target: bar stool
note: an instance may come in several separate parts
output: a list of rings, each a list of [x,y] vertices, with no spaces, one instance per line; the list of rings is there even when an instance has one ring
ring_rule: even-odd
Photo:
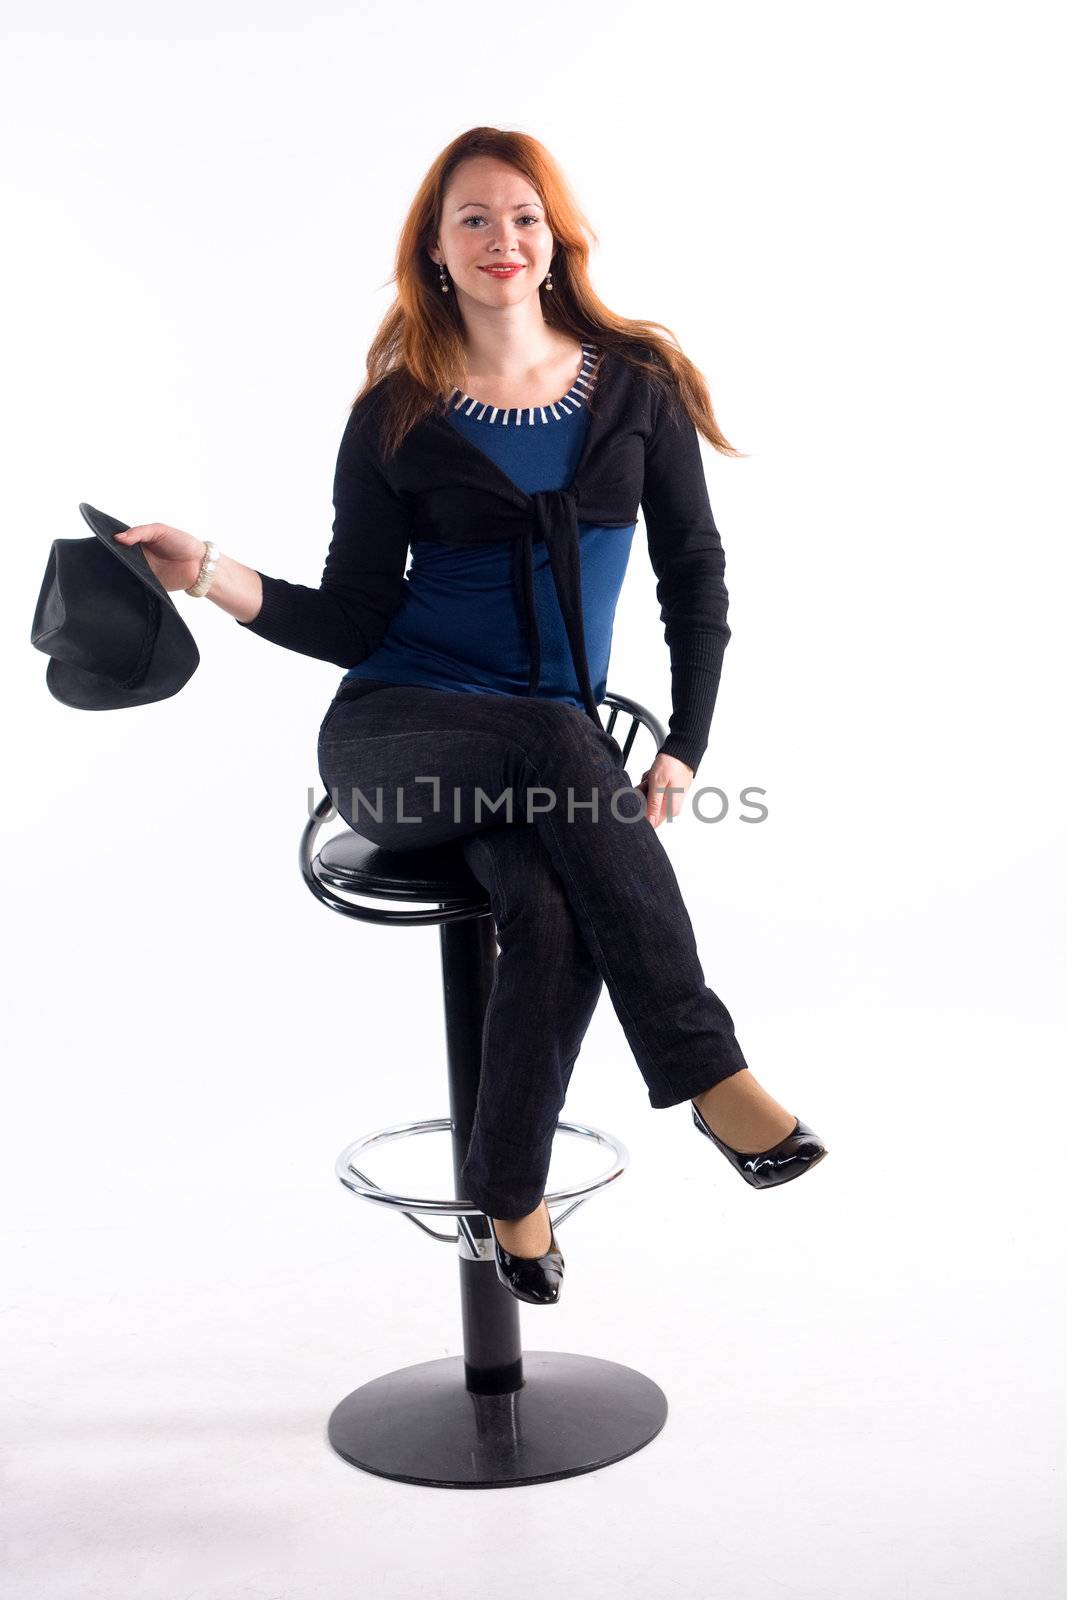
[[[345,916],[392,927],[439,924],[450,1115],[383,1127],[354,1139],[336,1158],[335,1173],[345,1188],[362,1199],[405,1216],[432,1239],[457,1245],[464,1355],[404,1366],[364,1383],[338,1403],[328,1420],[328,1442],[342,1458],[374,1474],[431,1487],[490,1488],[550,1481],[595,1470],[633,1454],[660,1433],[667,1416],[667,1398],[657,1384],[635,1369],[591,1355],[522,1349],[518,1300],[496,1277],[493,1239],[484,1213],[462,1198],[435,1199],[388,1192],[356,1165],[373,1147],[412,1136],[450,1131],[454,1184],[457,1189],[473,1122],[480,1072],[483,1025],[497,954],[496,927],[484,888],[470,871],[458,843],[406,852],[382,850],[348,826],[315,852],[316,835],[335,810],[327,794],[310,814],[300,841],[300,869],[306,885],[320,903]],[[630,1160],[622,1141],[595,1126],[559,1120],[556,1131],[597,1145],[611,1156],[608,1165],[587,1181],[546,1193],[547,1206],[571,1202],[552,1222],[555,1227],[621,1176]],[[632,719],[622,748],[624,765],[641,727],[650,732],[656,751],[666,738],[664,728],[644,706],[621,695],[607,694],[609,735],[620,713]],[[456,1218],[456,1233],[438,1232],[415,1214]],[[352,895],[419,904],[405,909],[361,904]]]

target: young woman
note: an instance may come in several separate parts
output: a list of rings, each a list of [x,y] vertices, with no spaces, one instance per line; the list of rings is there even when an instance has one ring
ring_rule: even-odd
[[[333,537],[318,590],[246,567],[201,539],[159,523],[129,529],[164,586],[207,596],[261,638],[347,668],[318,732],[319,773],[342,817],[387,849],[420,849],[455,839],[490,898],[500,950],[485,1022],[479,1100],[463,1177],[465,1194],[493,1224],[498,1275],[515,1295],[537,1304],[557,1301],[564,1266],[543,1198],[555,1129],[578,1052],[604,983],[656,1108],[692,1101],[694,1122],[755,1188],[799,1177],[827,1153],[819,1138],[757,1083],[742,1054],[728,1010],[705,983],[690,920],[657,828],[689,788],[706,746],[729,629],[721,543],[709,504],[697,433],[729,455],[698,369],[655,328],[611,314],[590,287],[585,224],[550,154],[530,136],[476,127],[445,148],[422,183],[399,238],[396,299],[369,350],[367,381],[351,406],[336,466]],[[636,787],[596,710],[606,691],[613,615],[641,507],[673,671],[671,731]]]

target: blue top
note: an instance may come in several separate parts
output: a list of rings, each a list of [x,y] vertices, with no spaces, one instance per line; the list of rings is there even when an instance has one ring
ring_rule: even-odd
[[[404,580],[402,601],[377,649],[345,673],[344,682],[362,678],[470,692],[523,695],[529,686],[530,652],[523,617],[515,595],[511,548],[507,541],[463,546],[418,539],[411,541],[411,564]],[[549,406],[502,410],[453,389],[447,414],[448,422],[495,462],[527,494],[570,486],[581,454],[589,416],[583,401],[595,383],[596,348],[584,342],[582,371],[566,395]],[[607,527],[578,521],[582,606],[590,684],[598,705],[606,692],[614,617],[636,525]],[[541,654],[538,696],[584,707],[544,539],[533,541],[533,580]]]

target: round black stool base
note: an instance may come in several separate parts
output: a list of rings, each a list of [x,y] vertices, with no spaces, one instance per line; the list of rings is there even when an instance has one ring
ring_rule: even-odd
[[[437,1359],[390,1372],[359,1387],[336,1406],[327,1425],[330,1445],[347,1461],[377,1475],[421,1485],[460,1488],[494,1488],[556,1480],[592,1471],[632,1454],[650,1442],[663,1428],[668,1410],[666,1396],[656,1383],[634,1369],[597,1357],[554,1351],[523,1351],[524,1387],[510,1393],[485,1395],[467,1390],[463,1357]]]

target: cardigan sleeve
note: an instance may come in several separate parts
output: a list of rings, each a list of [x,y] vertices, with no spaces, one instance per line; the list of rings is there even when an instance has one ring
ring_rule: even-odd
[[[696,427],[678,402],[676,408],[660,396],[654,404],[653,429],[646,443],[644,480],[641,501],[651,563],[658,581],[656,592],[670,656],[673,710],[661,752],[677,757],[696,771],[707,746],[725,649],[732,632],[727,623],[728,593],[724,580],[724,551],[711,509]]]
[[[332,537],[318,589],[261,573],[264,601],[255,618],[238,624],[272,643],[346,668],[362,661],[376,649],[402,600],[411,526],[411,511],[387,480],[372,442],[366,405],[351,410],[339,449],[333,488],[334,520]]]

